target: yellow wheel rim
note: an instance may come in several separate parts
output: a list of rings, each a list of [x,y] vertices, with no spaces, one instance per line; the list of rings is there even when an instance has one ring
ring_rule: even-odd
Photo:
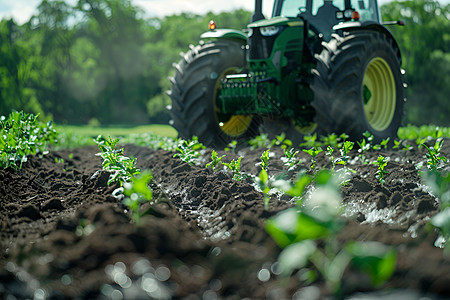
[[[363,81],[363,102],[365,115],[370,125],[374,130],[381,131],[386,130],[392,122],[394,115],[396,103],[396,89],[395,80],[391,69],[388,64],[384,59],[378,57],[371,60],[367,67]]]
[[[252,121],[252,116],[240,115],[221,115],[220,111],[215,102],[214,104],[216,115],[216,119],[218,120],[218,124],[222,131],[231,137],[238,137],[245,133],[249,127]],[[217,92],[220,90],[221,80],[227,76],[227,75],[236,73],[238,70],[238,68],[234,67],[226,70],[219,76],[216,85],[214,96],[214,102],[217,96]]]

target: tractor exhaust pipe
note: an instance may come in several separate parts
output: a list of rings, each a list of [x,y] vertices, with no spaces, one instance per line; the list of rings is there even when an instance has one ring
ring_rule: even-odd
[[[255,0],[255,8],[254,13],[253,13],[251,18],[251,22],[255,22],[259,20],[265,19],[265,18],[262,12],[262,0]]]

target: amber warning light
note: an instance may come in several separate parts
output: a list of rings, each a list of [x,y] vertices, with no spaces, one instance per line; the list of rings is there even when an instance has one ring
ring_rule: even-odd
[[[214,30],[216,29],[216,25],[215,21],[211,20],[208,25],[208,26],[210,30]]]

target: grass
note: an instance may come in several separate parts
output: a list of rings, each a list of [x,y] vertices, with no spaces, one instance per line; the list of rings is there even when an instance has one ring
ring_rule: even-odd
[[[56,125],[55,127],[58,132],[69,132],[75,135],[95,137],[99,135],[108,136],[114,137],[125,136],[132,134],[136,134],[152,132],[152,133],[164,136],[175,138],[177,137],[177,132],[172,126],[168,125],[145,125],[133,127],[129,127],[117,125],[95,127],[84,125],[86,126],[64,125]]]
[[[97,127],[84,125],[85,126],[67,125],[56,125],[55,128],[59,135],[59,144],[52,148],[56,149],[68,149],[86,146],[87,145],[94,145],[93,139],[100,135],[107,137],[120,138],[126,140],[134,135],[144,135],[150,133],[156,135],[175,139],[177,136],[177,132],[171,125],[146,125],[131,127],[122,126],[118,125],[102,126]]]

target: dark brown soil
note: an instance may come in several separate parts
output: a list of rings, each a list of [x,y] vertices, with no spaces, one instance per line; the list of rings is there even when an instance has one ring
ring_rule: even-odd
[[[192,166],[174,157],[172,152],[128,145],[124,155],[137,157],[139,169],[150,169],[154,177],[152,184],[156,205],[142,205],[150,212],[136,224],[132,222],[125,206],[112,195],[117,186],[107,184],[109,174],[101,171],[101,160],[97,155],[98,147],[88,147],[67,151],[55,151],[41,158],[32,156],[21,170],[6,169],[0,171],[0,299],[57,299],[71,298],[94,299],[244,299],[320,299],[331,296],[322,278],[311,284],[301,280],[302,269],[287,280],[278,278],[276,264],[280,249],[264,230],[266,219],[295,204],[289,196],[272,197],[268,211],[264,209],[264,195],[256,191],[250,180],[238,182],[227,172],[204,169],[211,151],[207,149],[201,166]],[[434,246],[437,233],[426,226],[430,218],[439,211],[439,203],[426,190],[414,164],[425,160],[424,149],[411,151],[381,152],[391,158],[385,184],[381,185],[375,177],[376,167],[356,161],[350,166],[357,172],[342,192],[347,224],[336,239],[341,246],[350,241],[376,241],[396,247],[398,254],[396,270],[392,278],[378,289],[400,291],[398,299],[417,299],[426,295],[433,299],[450,298],[450,258],[443,255],[443,250]],[[344,275],[342,284],[344,297],[375,290],[364,276],[350,269]],[[253,150],[243,149],[243,172],[255,175],[260,171],[256,165],[264,149]],[[268,174],[291,176],[296,172],[288,172],[281,162],[282,149],[273,149]],[[329,167],[329,160],[321,153],[318,159],[318,167]],[[309,167],[307,153],[299,153],[304,161],[297,169]],[[450,156],[449,141],[445,141],[444,155]],[[370,152],[367,156],[374,160],[380,153]],[[227,161],[238,156],[227,152]],[[257,276],[262,270],[271,277]]]

